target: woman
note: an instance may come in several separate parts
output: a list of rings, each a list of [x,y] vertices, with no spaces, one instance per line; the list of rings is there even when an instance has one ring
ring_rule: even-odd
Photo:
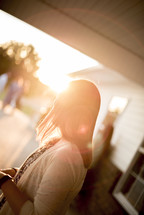
[[[77,80],[70,82],[68,89],[58,96],[51,110],[37,128],[37,134],[41,142],[41,146],[25,161],[18,171],[11,169],[0,171],[0,186],[3,193],[6,198],[2,199],[0,215],[6,214],[9,215],[15,214],[26,215],[33,215],[37,214],[42,215],[64,215],[66,212],[70,203],[79,192],[86,176],[87,170],[91,163],[92,159],[92,145],[91,147],[93,133],[100,106],[100,95],[98,90],[94,84],[87,80]]]

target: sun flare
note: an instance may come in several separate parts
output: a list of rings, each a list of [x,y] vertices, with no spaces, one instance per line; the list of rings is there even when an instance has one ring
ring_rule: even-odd
[[[59,74],[56,72],[52,71],[48,73],[46,72],[42,72],[41,69],[37,71],[37,75],[40,81],[44,84],[48,86],[54,91],[57,93],[59,93],[63,91],[67,88],[69,83],[71,80],[72,79],[65,74]]]

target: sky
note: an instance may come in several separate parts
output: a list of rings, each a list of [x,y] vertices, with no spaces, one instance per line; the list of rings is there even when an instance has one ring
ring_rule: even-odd
[[[0,37],[0,44],[13,40],[18,42],[22,42],[27,45],[32,44],[35,48],[36,51],[39,55],[41,59],[40,64],[40,68],[37,73],[40,80],[44,83],[48,85],[52,83],[56,86],[62,80],[67,79],[66,74],[84,69],[95,66],[100,67],[101,65],[95,60],[76,50],[51,36],[15,17],[1,10],[0,11],[0,30],[1,28]]]

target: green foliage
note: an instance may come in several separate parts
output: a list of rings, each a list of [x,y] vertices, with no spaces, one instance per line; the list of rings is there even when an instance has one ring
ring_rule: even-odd
[[[5,91],[4,91],[0,93],[0,100],[3,100],[5,96]]]
[[[38,68],[38,66],[37,64],[40,59],[39,59],[38,55],[35,51],[34,47],[31,45],[24,45],[23,43],[19,43],[14,41],[10,41],[10,42],[3,44],[0,47],[0,75],[9,71],[11,72],[13,77],[19,75],[23,76],[26,79],[28,79],[34,75]]]
[[[29,116],[32,116],[35,112],[36,111],[29,106],[27,106],[23,105],[21,109],[22,112]]]

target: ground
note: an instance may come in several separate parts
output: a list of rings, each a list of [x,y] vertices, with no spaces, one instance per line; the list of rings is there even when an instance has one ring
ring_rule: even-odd
[[[4,168],[14,166],[19,166],[25,159],[38,145],[38,144],[35,139],[35,135],[36,135],[35,131],[35,127],[34,122],[31,120],[32,119],[22,112],[20,110],[16,109],[12,111],[11,110],[10,108],[6,108],[8,109],[4,111],[0,110],[0,150],[0,168]]]

